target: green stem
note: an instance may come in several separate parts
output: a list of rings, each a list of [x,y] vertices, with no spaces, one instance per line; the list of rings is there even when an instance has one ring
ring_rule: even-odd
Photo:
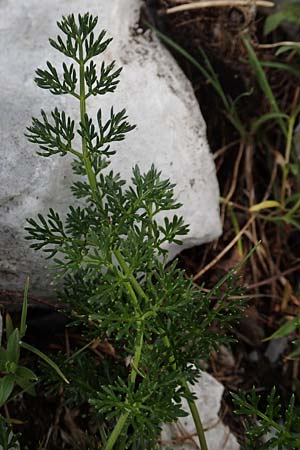
[[[145,300],[150,301],[140,285],[135,278],[124,260],[119,250],[117,248],[114,253],[119,263],[130,282],[139,296]],[[199,442],[201,446],[201,450],[208,450],[208,449],[201,420],[197,407],[194,400],[189,400],[188,403],[194,422],[197,431]],[[185,379],[182,379],[182,385],[188,394],[191,394],[187,383]],[[170,362],[172,365],[173,370],[176,370],[176,364],[174,354],[170,358]],[[166,334],[163,338],[165,343],[166,347],[170,348],[170,343],[169,339]],[[137,366],[135,358],[134,360],[135,367],[139,367]],[[136,371],[131,372],[134,373],[136,378]],[[161,330],[163,334],[165,330]]]
[[[137,372],[135,368],[137,368],[140,360],[143,344],[143,339],[144,335],[143,330],[143,326],[142,322],[138,322],[137,327],[137,343],[133,360],[134,362],[134,366],[132,369],[130,377],[130,382],[133,386],[136,380]],[[125,426],[130,413],[131,412],[126,412],[121,415],[118,420],[103,450],[111,450],[122,432]],[[121,448],[124,448],[126,443],[126,437],[123,437],[121,444]],[[125,404],[128,402],[125,400]]]
[[[125,425],[127,420],[130,413],[126,412],[121,415],[118,420],[106,444],[104,448],[104,450],[112,450],[115,444]]]
[[[82,135],[82,154],[90,186],[92,190],[93,196],[94,201],[98,203],[99,197],[99,193],[97,181],[95,174],[93,170],[88,151],[86,139],[84,135]],[[85,124],[86,106],[85,77],[84,75],[85,71],[85,67],[83,53],[83,47],[82,42],[79,42],[79,68],[80,90],[80,115],[81,123]]]
[[[300,198],[295,204],[288,212],[284,217],[287,219],[288,219],[293,216],[294,213],[296,213],[300,206]]]
[[[283,169],[282,177],[281,194],[281,203],[284,208],[285,201],[286,183],[289,170],[288,163],[289,165],[290,159],[292,145],[293,133],[295,123],[296,115],[292,115],[289,120],[288,126],[288,130],[286,142],[285,155],[285,161]]]
[[[115,249],[114,254],[129,282],[127,284],[132,286],[139,297],[144,299],[149,302],[148,296],[147,296],[142,288],[135,278],[123,257],[119,249]],[[188,400],[188,404],[191,412],[196,429],[200,445],[202,450],[208,450],[203,427],[199,413],[194,400]],[[134,385],[137,372],[134,368],[138,368],[143,344],[143,338],[142,321],[137,321],[137,345],[135,351],[133,369],[131,373],[131,381]],[[190,398],[191,393],[186,381],[183,377],[181,381],[183,387]],[[118,425],[117,435],[115,439],[117,439],[121,432],[126,422],[125,420],[121,429],[118,422],[113,432],[116,436],[115,430]],[[171,355],[170,360],[173,370],[176,370],[176,363],[174,355]],[[163,339],[167,348],[171,347],[169,339],[167,335],[164,335]],[[136,306],[137,300],[133,290],[129,289],[127,288]],[[108,447],[106,446],[104,450],[109,450],[113,447]],[[165,334],[164,330],[161,330],[162,334]],[[122,415],[119,420],[123,417]],[[139,304],[138,306],[140,311]]]
[[[119,249],[115,249],[114,252],[115,256],[121,267],[126,277],[129,281],[125,281],[125,285],[132,300],[134,309],[136,314],[141,318],[141,311],[140,306],[138,300],[136,296],[136,292],[133,288],[133,284],[139,294],[142,293],[142,297],[146,299],[148,298],[139,284],[135,278],[123,257]],[[134,385],[136,377],[138,366],[140,361],[143,343],[144,329],[143,331],[144,316],[142,316],[143,320],[137,320],[137,343],[135,349],[135,353],[134,357],[133,362],[134,367],[131,373],[131,381]]]
[[[131,380],[132,385],[134,385],[136,380],[137,372],[142,352],[144,337],[143,322],[138,320],[137,325],[137,334],[135,352],[133,360],[133,365],[130,377],[130,382]]]
[[[139,316],[141,313],[140,307],[134,290],[130,282],[127,281],[124,283],[129,294],[132,300],[135,311]],[[121,280],[124,282],[124,279]]]
[[[134,276],[123,258],[121,253],[119,249],[115,249],[114,253],[116,257],[116,258],[128,279],[138,295],[139,296],[148,302],[149,300],[147,296]]]
[[[208,448],[202,423],[199,413],[198,409],[194,400],[187,400],[193,419],[196,429],[200,445],[201,450],[208,450]],[[182,385],[184,388],[187,394],[191,394],[188,384],[185,379],[182,379]]]
[[[187,400],[193,419],[196,428],[197,434],[199,441],[201,450],[208,450],[207,444],[205,436],[204,430],[198,409],[194,400]],[[192,395],[187,382],[186,379],[182,376],[181,381],[182,386],[188,395],[189,398]],[[173,353],[172,353],[169,359],[170,364],[171,363],[173,370],[177,369],[175,357]],[[170,349],[171,345],[168,337],[166,334],[163,338],[166,347]],[[161,331],[163,334],[164,332],[162,329]]]
[[[138,367],[140,362],[142,351],[144,339],[144,329],[142,320],[137,320],[137,333],[132,368],[129,381],[133,388],[134,387],[138,371]],[[129,411],[120,416],[103,450],[111,450],[122,432],[125,426],[130,413]],[[130,282],[126,282],[125,285],[133,304],[134,309],[136,314],[140,316],[141,312],[136,294]],[[128,266],[122,256],[120,251],[117,248],[114,253],[117,259],[127,278],[131,281],[134,277],[131,272]],[[122,441],[122,446],[124,446],[124,437]],[[124,403],[127,404],[127,398]]]
[[[127,436],[128,429],[128,425],[125,425],[123,429],[122,433],[119,438],[118,446],[117,450],[126,450]]]
[[[83,156],[82,153],[79,152],[71,147],[70,148],[69,146],[68,151],[80,159],[83,160]]]
[[[122,414],[119,418],[103,450],[111,450],[122,432],[123,429],[126,424],[127,420],[129,416],[130,412],[129,411]],[[137,342],[135,350],[134,358],[133,359],[134,363],[134,367],[138,367],[140,360],[143,344],[144,333],[143,332],[143,326],[142,322],[138,322],[137,327]],[[132,369],[130,378],[130,382],[133,386],[136,380],[137,372],[133,367]],[[124,403],[127,404],[127,398]]]

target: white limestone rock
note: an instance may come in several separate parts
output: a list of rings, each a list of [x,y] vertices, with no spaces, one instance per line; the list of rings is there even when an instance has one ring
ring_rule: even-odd
[[[195,393],[197,397],[196,405],[200,413],[202,423],[205,430],[205,434],[208,450],[239,450],[240,447],[235,437],[230,431],[228,427],[224,425],[218,415],[224,389],[223,385],[206,372],[202,372],[201,376],[193,386],[190,386],[191,391]],[[176,423],[163,425],[161,436],[161,446],[163,450],[169,447],[175,450],[192,450],[199,449],[199,441],[196,435],[196,431],[193,420],[191,415],[179,419]],[[183,400],[183,409],[189,413],[189,408],[186,400]]]
[[[78,117],[78,103],[69,96],[54,96],[36,86],[33,80],[36,68],[45,66],[47,59],[59,67],[65,58],[48,45],[48,37],[55,37],[58,33],[56,22],[62,15],[90,12],[99,16],[99,29],[103,28],[115,39],[103,56],[107,62],[114,59],[124,68],[121,74],[121,81],[116,93],[89,99],[88,110],[92,115],[101,107],[107,114],[112,104],[117,110],[126,107],[130,122],[138,124],[136,130],[130,133],[125,141],[116,146],[119,151],[113,160],[113,168],[129,180],[132,167],[138,163],[144,172],[153,163],[161,170],[163,175],[177,184],[176,193],[178,199],[184,206],[178,211],[190,225],[190,232],[184,243],[184,248],[215,239],[221,232],[218,204],[218,188],[214,166],[206,140],[205,125],[190,84],[170,54],[150,32],[140,35],[134,31],[139,15],[142,0],[90,0],[83,3],[79,0],[0,0],[0,37],[1,97],[0,120],[1,159],[0,174],[1,183],[0,198],[0,288],[22,290],[27,274],[31,276],[31,293],[51,295],[50,278],[45,269],[45,261],[41,252],[30,251],[28,241],[24,241],[25,218],[36,216],[38,212],[46,214],[50,206],[63,214],[74,201],[70,192],[72,176],[69,157],[42,158],[36,155],[37,147],[28,143],[24,135],[25,128],[30,125],[32,116],[39,117],[41,108],[48,112],[56,106],[74,117]],[[170,258],[178,252],[178,248],[170,248]]]

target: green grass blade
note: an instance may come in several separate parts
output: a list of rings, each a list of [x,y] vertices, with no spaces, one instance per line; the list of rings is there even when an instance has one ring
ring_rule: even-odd
[[[294,42],[293,44],[289,45],[283,45],[280,47],[278,49],[275,54],[277,56],[284,53],[288,51],[296,51],[298,54],[300,51],[300,43],[298,42]]]
[[[188,52],[186,50],[163,33],[159,31],[148,23],[148,25],[163,42],[172,48],[188,60],[192,65],[198,69],[201,73],[211,84],[213,88],[218,95],[221,99],[225,109],[227,113],[227,117],[240,134],[241,136],[245,136],[245,131],[243,127],[242,123],[239,118],[234,107],[234,103],[227,98],[222,86],[214,69],[210,62],[205,53],[202,49],[199,49],[204,59],[207,69],[201,64]]]
[[[24,290],[23,302],[21,318],[20,329],[20,338],[23,339],[21,338],[25,335],[27,326],[26,323],[27,319],[28,301],[29,280],[29,277],[27,277]]]
[[[15,382],[14,381],[14,376],[13,374],[9,374],[7,375],[6,375],[0,379],[0,407],[4,406],[6,403],[13,390]]]
[[[248,39],[243,38],[243,41],[248,54],[249,60],[252,67],[257,77],[257,79],[261,89],[268,100],[270,104],[271,108],[274,113],[278,114],[277,121],[278,125],[279,125],[284,136],[287,136],[287,128],[283,120],[280,116],[281,112],[278,105],[272,90],[268,81],[266,75],[260,62]]]
[[[5,322],[6,336],[7,341],[14,330],[13,323],[11,317],[9,313],[6,313]]]
[[[299,78],[300,68],[293,67],[287,64],[279,62],[273,61],[267,61],[265,62],[261,62],[262,67],[266,67],[277,70],[282,70],[286,71]]]
[[[298,317],[294,317],[294,318],[289,320],[286,322],[270,336],[262,340],[262,342],[266,342],[267,341],[276,339],[289,335],[295,330],[299,328],[300,322],[299,318]]]
[[[27,343],[21,342],[21,347],[33,353],[46,362],[50,367],[54,369],[59,376],[68,384],[70,384],[68,380],[54,361],[52,361],[49,357],[39,350]]]
[[[288,121],[289,120],[289,116],[283,113],[279,113],[273,112],[272,113],[268,113],[263,115],[253,122],[251,129],[251,131],[254,135],[260,127],[265,123],[274,119],[278,119],[277,120],[280,118],[284,119]]]

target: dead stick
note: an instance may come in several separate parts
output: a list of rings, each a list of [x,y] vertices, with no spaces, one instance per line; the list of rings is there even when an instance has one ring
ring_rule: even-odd
[[[271,48],[275,48],[283,46],[289,46],[298,47],[300,46],[300,42],[292,41],[280,41],[282,42],[278,42],[271,44],[259,44],[255,45],[255,47],[260,48],[264,48],[268,49]]]
[[[204,1],[199,1],[176,6],[166,9],[166,14],[172,14],[185,11],[206,8],[225,6],[225,7],[230,6],[248,6],[253,5],[265,7],[274,7],[274,3],[272,1],[264,0],[251,1],[247,0],[202,0]]]
[[[284,276],[292,273],[296,271],[300,271],[300,265],[296,265],[298,266],[293,267],[282,272],[280,272],[276,274],[271,277],[261,281],[255,284],[250,285],[246,286],[246,289],[249,290],[254,289],[261,286],[268,284],[277,279],[279,279]]]
[[[218,255],[209,263],[202,269],[193,277],[193,281],[197,280],[205,273],[210,269],[227,253],[236,243],[252,223],[255,219],[257,214],[253,215],[253,217],[252,215],[244,226],[235,237]]]

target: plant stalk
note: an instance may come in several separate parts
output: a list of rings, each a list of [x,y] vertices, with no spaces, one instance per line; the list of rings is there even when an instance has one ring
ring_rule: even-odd
[[[286,183],[288,175],[289,169],[288,165],[290,161],[292,144],[293,134],[296,116],[297,115],[292,115],[289,120],[288,127],[288,131],[286,141],[285,156],[285,160],[282,175],[281,196],[281,203],[284,208],[285,201]]]
[[[199,442],[201,450],[208,450],[207,444],[205,436],[204,430],[198,409],[194,400],[187,400],[188,404],[191,412],[196,429]],[[187,382],[183,376],[181,382],[182,386],[188,395],[191,396],[191,392]],[[177,370],[175,358],[173,352],[169,359],[172,366],[173,370]],[[163,339],[166,347],[170,349],[171,347],[169,339],[166,334]],[[164,332],[163,330],[160,331]]]
[[[137,332],[135,350],[133,360],[132,368],[129,381],[132,386],[134,386],[136,379],[144,341],[144,333],[143,320],[137,320]],[[120,416],[103,450],[112,450],[114,445],[122,432],[125,425],[130,414],[129,411]],[[125,284],[128,291],[130,297],[131,297],[136,314],[140,314],[141,313],[137,298],[134,290],[130,282],[126,282]],[[118,261],[127,278],[130,273],[134,279],[129,268],[123,258],[120,251],[117,248],[114,253]],[[127,398],[124,403],[127,404]]]
[[[122,414],[119,418],[104,448],[104,450],[112,450],[116,442],[124,427],[129,416],[130,412],[129,411],[127,412]]]
[[[191,412],[196,429],[198,438],[199,440],[201,450],[208,450],[208,448],[202,423],[199,413],[198,409],[194,400],[189,400],[187,399],[188,404]],[[182,385],[185,389],[186,393],[191,394],[190,388],[189,388],[188,384],[185,379],[182,379]]]
[[[135,352],[133,360],[134,362],[134,367],[132,367],[130,378],[130,382],[133,386],[136,380],[137,372],[135,368],[139,368],[138,367],[141,355],[143,344],[144,335],[143,330],[143,325],[140,320],[137,324],[137,335]],[[131,411],[127,411],[120,416],[103,450],[112,450],[114,445],[119,437],[127,421]],[[125,404],[128,402],[125,400]]]
[[[119,249],[115,249],[114,253],[120,265],[128,279],[138,296],[142,298],[147,301],[149,300],[147,296],[138,282],[130,270],[126,262],[123,258],[121,253]]]
[[[196,404],[194,400],[188,400],[188,404],[193,418],[201,448],[201,450],[208,450],[205,436],[203,427],[199,413]],[[130,282],[133,286],[138,295],[144,299],[149,300],[142,288],[133,275],[130,270],[123,258],[119,250],[117,248],[114,253],[117,259],[125,274],[127,275]],[[182,385],[188,394],[191,393],[186,380],[182,377]],[[174,354],[170,358],[170,363],[172,364],[173,370],[176,370],[176,364]],[[166,334],[163,339],[167,348],[171,347],[169,339]],[[134,382],[136,377],[136,370],[133,370],[132,374],[134,374]],[[137,362],[134,357],[135,368],[139,366],[135,362]],[[165,330],[161,330],[163,334]],[[142,348],[140,346],[140,351]]]
[[[95,174],[92,168],[91,160],[90,159],[85,136],[83,133],[82,138],[82,154],[84,163],[90,186],[91,186],[94,201],[98,204],[99,197],[99,193],[97,181]],[[81,41],[79,44],[79,70],[80,92],[80,115],[81,123],[83,124],[85,123],[86,107],[85,78],[84,74],[85,72],[85,67],[83,53],[83,46]]]

